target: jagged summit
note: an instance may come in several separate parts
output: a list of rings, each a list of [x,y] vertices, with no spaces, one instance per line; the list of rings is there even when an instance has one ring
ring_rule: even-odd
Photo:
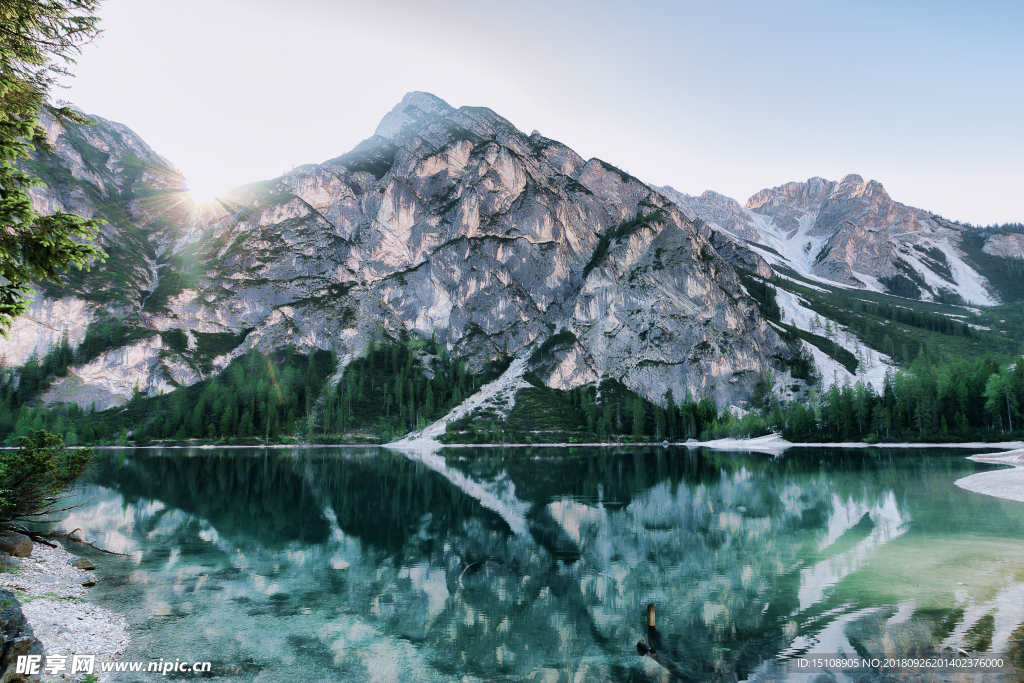
[[[775,187],[762,190],[750,197],[745,205],[746,209],[759,210],[769,210],[774,207],[796,205],[805,206],[823,202],[829,195],[838,183],[819,177],[813,177],[804,182],[791,182]]]
[[[847,174],[838,182],[815,176],[803,182],[797,181],[759,191],[749,198],[744,207],[757,211],[766,211],[781,205],[797,205],[805,207],[819,205],[829,200],[835,200],[857,196],[868,196],[889,197],[882,184],[875,180],[866,181],[858,174]],[[711,192],[712,196],[721,196]]]
[[[410,126],[418,126],[427,119],[452,113],[456,110],[443,100],[429,93],[415,91],[406,94],[398,104],[387,114],[383,118],[375,130],[375,135],[388,139],[393,140],[405,129]]]
[[[768,248],[763,254],[769,261],[801,273],[852,287],[893,293],[928,300],[957,296],[967,302],[986,305],[996,301],[986,280],[965,261],[958,248],[960,233],[935,220],[931,213],[893,201],[881,183],[850,173],[837,182],[819,176],[758,191],[742,206],[730,198],[707,192],[695,198],[665,186],[660,192],[692,215],[733,237]]]

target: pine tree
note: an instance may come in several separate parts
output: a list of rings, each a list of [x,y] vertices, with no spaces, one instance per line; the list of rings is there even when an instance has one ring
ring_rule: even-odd
[[[645,431],[644,427],[645,419],[645,411],[642,399],[638,397],[634,399],[633,406],[633,435],[634,439],[639,440],[644,436]]]

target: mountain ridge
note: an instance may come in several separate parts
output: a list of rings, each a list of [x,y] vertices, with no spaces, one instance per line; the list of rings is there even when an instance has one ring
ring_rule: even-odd
[[[790,352],[776,331],[762,319],[729,265],[716,253],[708,231],[699,230],[675,206],[635,178],[598,159],[585,160],[564,145],[536,134],[528,136],[488,108],[451,108],[437,98],[413,93],[383,118],[377,134],[339,158],[235,189],[213,211],[192,209],[154,218],[139,209],[133,227],[147,239],[131,295],[93,307],[110,315],[139,317],[139,324],[160,333],[178,329],[194,334],[246,334],[244,344],[212,361],[216,370],[249,348],[332,348],[345,358],[357,356],[374,335],[433,337],[476,368],[502,354],[524,354],[557,330],[569,330],[578,340],[546,380],[567,389],[608,374],[654,399],[664,394],[709,393],[727,402]],[[150,395],[207,375],[193,356],[167,347],[155,334],[123,353],[140,370],[109,387],[102,406],[126,397],[128,381]],[[89,300],[105,287],[106,267],[81,279],[62,294]],[[180,183],[162,190],[150,179],[151,202],[181,207]],[[58,382],[50,397],[92,402],[96,392],[75,390],[70,380]],[[636,222],[604,246],[601,260],[591,263],[602,235],[632,219]],[[96,369],[82,368],[75,376],[87,386]],[[119,167],[116,157],[104,161],[109,172]],[[120,235],[106,235],[107,242],[116,245]],[[104,184],[90,175],[82,183]],[[142,206],[130,198],[126,208]]]
[[[432,339],[476,369],[502,356],[529,357],[544,341],[560,335],[550,357],[530,367],[550,387],[568,390],[611,377],[656,403],[666,396],[709,396],[722,405],[745,402],[757,380],[770,375],[775,392],[792,399],[807,388],[789,367],[806,355],[826,382],[879,382],[892,359],[869,351],[848,326],[831,343],[814,334],[815,315],[799,295],[779,288],[779,278],[870,292],[902,291],[923,299],[996,302],[986,278],[966,262],[957,226],[892,200],[881,184],[851,174],[836,182],[818,178],[761,190],[744,205],[711,190],[697,197],[651,186],[600,159],[585,160],[567,146],[536,133],[527,135],[487,107],[453,107],[430,94],[413,92],[383,117],[372,136],[341,156],[236,188],[212,206],[198,206],[187,197],[180,172],[124,127],[97,118],[97,126],[55,130],[56,152],[34,154],[30,164],[54,190],[37,199],[108,218],[101,240],[114,257],[91,273],[74,273],[64,289],[46,287],[0,349],[12,366],[58,342],[66,329],[71,346],[81,343],[89,326],[114,319],[131,330],[124,345],[111,348],[56,382],[43,400],[107,407],[139,393],[152,396],[211,377],[248,349],[331,349],[345,362],[362,354],[370,340],[383,337]],[[1011,234],[989,250],[1012,255],[1018,241]]]
[[[881,183],[851,173],[838,182],[816,177],[755,192],[742,207],[737,201],[711,191],[695,197],[679,192],[669,186],[658,188],[692,216],[702,218],[733,237],[766,248],[761,255],[776,265],[787,266],[806,276],[819,277],[842,286],[929,300],[948,299],[983,305],[998,304],[999,296],[978,269],[965,261],[960,228],[938,216],[894,201]],[[1015,250],[1015,242],[1002,253],[1015,258],[1024,257],[1024,250]]]

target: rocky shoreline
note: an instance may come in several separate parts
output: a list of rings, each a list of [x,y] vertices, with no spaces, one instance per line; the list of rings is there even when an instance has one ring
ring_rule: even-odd
[[[88,587],[81,584],[102,580],[102,567],[89,571],[71,566],[79,558],[61,547],[52,548],[36,543],[30,556],[22,558],[0,553],[0,588],[11,592],[21,603],[21,611],[44,650],[45,655],[66,655],[68,664],[66,672],[43,676],[45,681],[82,681],[85,674],[69,675],[71,655],[96,655],[95,673],[101,682],[104,678],[100,673],[101,663],[115,661],[123,655],[130,641],[125,617],[88,601]]]
[[[943,448],[982,449],[1024,449],[1024,442],[1017,441],[997,442],[880,442],[876,443],[858,442],[790,442],[778,434],[747,438],[725,438],[707,441],[671,442],[619,442],[567,443],[563,442],[545,443],[501,443],[445,444],[437,441],[436,436],[425,431],[420,433],[415,433],[400,440],[379,445],[379,447],[397,451],[434,452],[444,449],[475,448],[567,448],[590,447],[598,448],[679,446],[720,450],[746,451],[777,455],[790,448],[838,448],[857,449],[880,448],[921,449]],[[333,448],[338,446],[326,445],[309,446],[311,448]]]

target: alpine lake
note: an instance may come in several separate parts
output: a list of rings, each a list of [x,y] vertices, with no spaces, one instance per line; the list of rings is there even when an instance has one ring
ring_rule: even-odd
[[[966,449],[789,449],[780,456],[679,447],[451,448],[434,455],[409,455],[381,448],[169,449],[102,450],[70,513],[57,526],[129,557],[84,552],[100,566],[90,600],[127,615],[133,640],[122,660],[211,661],[213,681],[541,681],[555,683],[670,680],[666,669],[636,651],[639,638],[655,641],[657,655],[673,663],[687,681],[1023,680],[1024,673],[1024,504],[960,490],[954,480],[995,466],[968,461]],[[958,648],[974,653],[999,653],[1017,672],[800,671],[796,660],[814,655],[884,657],[955,656]],[[174,679],[176,674],[125,673],[109,680],[150,681]],[[647,604],[655,604],[658,633],[648,632]]]

